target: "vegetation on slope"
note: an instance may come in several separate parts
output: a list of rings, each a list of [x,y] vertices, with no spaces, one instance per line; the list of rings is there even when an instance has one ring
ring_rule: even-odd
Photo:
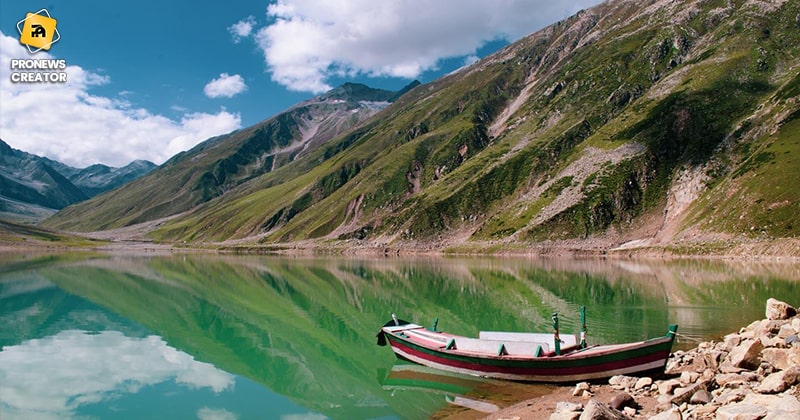
[[[709,1],[643,2],[609,1],[533,34],[468,68],[427,85],[418,86],[366,122],[282,166],[265,173],[251,172],[247,179],[222,188],[209,178],[207,195],[182,207],[124,219],[128,223],[191,209],[189,213],[163,224],[152,236],[162,241],[278,243],[300,241],[352,241],[371,246],[441,247],[496,240],[508,245],[555,240],[604,238],[610,246],[627,240],[657,237],[668,225],[682,221],[680,232],[669,232],[667,240],[689,231],[716,233],[766,232],[773,237],[794,237],[797,223],[790,223],[800,199],[786,184],[791,178],[779,175],[791,171],[798,86],[800,7],[796,2]],[[692,199],[688,212],[674,205],[686,175],[703,186]],[[132,209],[119,211],[125,216],[136,212],[132,201],[124,201]],[[737,203],[754,203],[763,207],[760,211]],[[229,144],[236,135],[210,144]]]

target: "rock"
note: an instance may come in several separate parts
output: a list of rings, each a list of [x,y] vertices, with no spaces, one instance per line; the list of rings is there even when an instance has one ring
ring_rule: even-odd
[[[577,412],[583,409],[583,405],[579,403],[565,402],[559,402],[556,406],[556,412]]]
[[[710,392],[704,389],[702,389],[695,392],[691,397],[689,401],[692,404],[698,405],[701,404],[708,404],[713,398]]]
[[[577,420],[581,416],[581,412],[554,412],[549,418],[549,420]]]
[[[739,403],[737,404],[729,405],[721,407],[716,411],[716,420],[758,420],[766,416],[768,413],[767,409],[756,405]]]
[[[771,411],[767,418],[782,419],[800,418],[800,402],[797,397],[789,395],[785,395],[776,402],[770,405],[770,409]]]
[[[658,389],[660,395],[667,395],[672,394],[674,389],[680,386],[680,382],[671,378],[670,380],[662,381],[658,383]]]
[[[785,341],[789,336],[793,335],[797,335],[797,333],[793,327],[789,324],[782,324],[777,334],[777,338],[778,338],[783,341]]]
[[[759,339],[748,339],[743,342],[734,348],[728,356],[727,361],[729,361],[733,367],[747,369],[757,369],[760,364],[760,354],[763,349],[763,345]]]
[[[711,418],[711,415],[715,413],[719,407],[713,404],[706,404],[708,405],[697,406],[693,412],[694,418],[703,419],[707,418]]]
[[[773,298],[767,299],[766,312],[766,316],[768,320],[786,320],[796,315],[798,311],[793,307],[786,303]]]
[[[792,319],[790,323],[790,324],[793,328],[795,330],[796,334],[800,334],[800,318],[799,318],[795,317],[797,318]]]
[[[703,360],[707,369],[711,369],[715,370],[719,368],[719,363],[724,357],[725,353],[721,351],[717,350],[709,350],[703,354]]]
[[[594,399],[589,401],[589,402],[581,415],[580,414],[579,420],[629,420],[630,417],[605,405]]]
[[[622,411],[625,415],[632,417],[636,415],[637,410],[635,408],[629,407],[624,407]]]
[[[629,389],[633,388],[638,380],[637,378],[623,375],[612,376],[609,380],[609,384],[619,389]]]
[[[778,370],[785,370],[792,366],[796,366],[800,365],[800,347],[792,347],[784,349],[778,348],[767,348],[762,351],[762,360],[768,363]]]
[[[786,338],[785,340],[785,344],[790,346],[796,343],[800,342],[800,336],[799,338],[797,334],[793,335],[791,335]]]
[[[708,381],[698,381],[698,382],[686,388],[684,388],[675,391],[675,395],[673,397],[670,401],[673,404],[679,405],[688,402],[695,393],[701,390],[708,390]]]
[[[649,377],[643,377],[638,380],[634,386],[635,391],[636,390],[640,390],[649,387],[653,384],[653,379]]]
[[[715,381],[719,386],[724,387],[730,385],[735,385],[740,384],[746,382],[746,381],[740,374],[736,373],[728,373],[726,374],[720,374],[716,376]]]
[[[579,383],[578,383],[573,391],[572,395],[575,396],[582,396],[585,390],[586,391],[590,391],[590,385],[586,382],[581,382]]]
[[[730,352],[742,342],[741,337],[737,334],[730,334],[724,337],[724,341],[722,346],[722,350],[726,352]]]
[[[732,390],[727,390],[723,392],[718,396],[713,401],[721,405],[726,405],[737,402],[742,401],[745,397],[746,392],[741,389],[734,389]]]
[[[615,395],[608,404],[613,409],[621,411],[624,407],[632,407],[636,409],[637,405],[634,399],[630,394],[625,392]]]
[[[700,376],[700,374],[696,372],[689,371],[685,371],[681,373],[680,378],[680,382],[684,385],[688,385],[693,383],[697,381]]]
[[[757,389],[758,392],[768,394],[773,394],[785,391],[787,389],[797,383],[800,378],[800,366],[793,366],[788,369],[774,373],[766,377]]]
[[[683,420],[683,416],[679,408],[671,408],[669,409],[649,418],[649,420]]]

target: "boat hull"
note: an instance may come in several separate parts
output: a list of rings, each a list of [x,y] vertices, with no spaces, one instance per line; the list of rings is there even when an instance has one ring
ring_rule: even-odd
[[[397,357],[426,366],[452,372],[507,380],[541,382],[574,382],[606,378],[616,375],[630,375],[639,373],[664,370],[673,344],[673,334],[663,337],[635,343],[593,347],[568,353],[560,356],[518,357],[484,354],[473,354],[415,342],[399,333],[381,330]]]

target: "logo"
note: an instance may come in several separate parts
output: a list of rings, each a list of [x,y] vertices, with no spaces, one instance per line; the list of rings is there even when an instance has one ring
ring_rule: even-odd
[[[58,21],[51,17],[49,13],[46,9],[42,9],[35,13],[27,13],[25,18],[17,22],[17,28],[20,34],[20,43],[26,46],[31,54],[41,51],[41,50],[48,51],[52,45],[60,40],[60,35],[56,27]]]

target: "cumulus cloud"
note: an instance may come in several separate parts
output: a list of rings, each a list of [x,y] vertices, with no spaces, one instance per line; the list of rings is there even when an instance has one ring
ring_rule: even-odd
[[[210,98],[216,98],[223,97],[230,98],[248,89],[243,79],[239,74],[231,75],[222,72],[219,77],[209,82],[204,88],[204,93]]]
[[[222,109],[215,114],[198,112],[184,114],[178,121],[134,106],[125,99],[126,94],[111,98],[90,94],[90,88],[110,83],[109,77],[94,73],[67,62],[67,84],[39,84],[11,83],[10,78],[10,59],[31,57],[16,39],[0,32],[0,102],[2,109],[0,116],[0,138],[15,148],[34,154],[51,158],[76,167],[83,167],[99,162],[112,166],[123,166],[137,159],[146,159],[160,164],[172,156],[193,146],[210,137],[229,132],[241,127],[241,116]],[[52,55],[41,52],[36,55],[36,59],[54,59]]]
[[[273,80],[292,90],[319,93],[331,88],[326,81],[331,75],[344,76],[364,75],[413,78],[428,70],[435,69],[441,59],[473,55],[486,42],[499,39],[515,40],[595,3],[599,0],[508,0],[490,1],[438,0],[434,1],[412,0],[379,1],[369,0],[279,0],[267,7],[267,16],[273,23],[258,30],[254,36],[264,55],[267,68]]]
[[[235,377],[207,363],[198,362],[190,355],[167,345],[160,337],[130,338],[115,330],[95,333],[73,330],[61,332],[53,336],[26,341],[18,345],[6,346],[0,352],[0,365],[4,366],[0,374],[0,393],[3,397],[3,411],[13,418],[72,418],[80,406],[116,398],[126,393],[135,393],[144,387],[171,381],[191,389],[208,388],[217,394],[234,387]]]
[[[228,30],[231,34],[235,43],[239,43],[242,39],[250,36],[256,23],[255,17],[249,15],[248,17],[228,27]]]

